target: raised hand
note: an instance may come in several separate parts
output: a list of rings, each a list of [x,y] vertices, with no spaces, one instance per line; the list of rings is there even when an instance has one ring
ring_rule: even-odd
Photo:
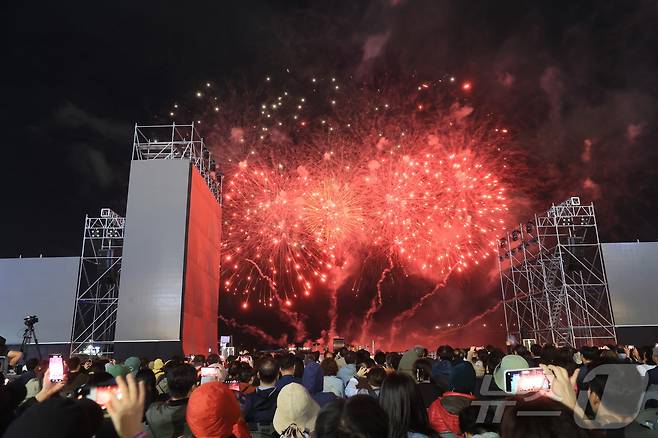
[[[575,408],[577,400],[575,388],[577,379],[580,369],[577,369],[570,378],[566,369],[558,366],[540,364],[550,383],[551,389],[548,391],[541,391],[547,396],[560,402],[572,410]]]
[[[52,382],[50,379],[50,370],[48,369],[44,374],[42,384],[42,388],[39,392],[35,397],[37,401],[42,402],[62,390],[66,383],[67,377],[65,373],[62,381],[56,382]]]
[[[122,438],[134,438],[143,432],[142,420],[144,413],[145,396],[146,392],[144,381],[137,382],[132,374],[128,374],[127,380],[120,376],[116,378],[119,389],[118,393],[113,394],[112,398],[107,405],[107,410],[110,415],[117,434]]]

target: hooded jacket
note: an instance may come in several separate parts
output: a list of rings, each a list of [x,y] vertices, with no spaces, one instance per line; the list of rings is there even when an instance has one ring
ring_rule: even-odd
[[[413,368],[415,361],[419,358],[417,353],[414,348],[404,353],[402,357],[398,366],[398,372],[409,375],[415,382],[416,378],[414,374],[414,368]]]
[[[435,360],[432,364],[432,377],[437,384],[443,389],[447,389],[449,385],[450,377],[451,377],[452,363],[448,360]]]
[[[428,409],[428,415],[431,427],[439,433],[452,432],[461,437],[461,431],[459,425],[459,414],[461,410],[470,405],[471,401],[476,398],[471,394],[474,390],[476,381],[475,372],[471,363],[464,361],[453,364],[451,371],[451,375],[449,385],[449,392],[444,393],[442,397],[433,402]]]
[[[192,393],[189,400],[186,415],[187,424],[196,438],[229,438],[232,434],[239,438],[250,437],[249,429],[241,417],[239,405],[233,393],[225,384],[218,382],[210,382],[202,385]]]
[[[451,432],[461,437],[461,431],[459,425],[459,414],[461,410],[470,405],[471,401],[475,399],[473,395],[454,392],[446,392],[443,396],[433,402],[428,409],[428,414],[430,426],[439,433]]]

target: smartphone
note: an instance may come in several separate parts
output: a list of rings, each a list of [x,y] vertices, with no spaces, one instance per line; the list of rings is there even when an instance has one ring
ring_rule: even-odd
[[[202,367],[200,370],[200,374],[201,378],[200,383],[202,384],[214,381],[219,381],[219,368],[213,367]]]
[[[542,389],[545,390],[550,390],[550,383],[542,368],[527,368],[523,369],[506,370],[505,374],[505,390],[507,393],[514,394],[524,393],[537,391]]]
[[[63,381],[64,377],[64,368],[63,359],[61,354],[50,354],[49,359],[50,381],[53,382],[59,382]]]
[[[86,397],[94,401],[98,404],[104,409],[105,409],[108,402],[112,399],[112,395],[116,394],[119,399],[121,394],[118,386],[114,385],[112,386],[105,386],[95,387],[91,388],[88,396]]]
[[[235,391],[240,391],[239,383],[241,382],[237,381],[227,381],[226,384],[230,390]]]

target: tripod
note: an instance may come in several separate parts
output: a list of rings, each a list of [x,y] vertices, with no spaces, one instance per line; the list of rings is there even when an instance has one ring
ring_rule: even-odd
[[[20,349],[21,353],[25,353],[25,350],[32,340],[33,338],[39,360],[42,360],[42,356],[40,350],[39,343],[35,331],[33,324],[27,325],[26,323],[26,327],[23,334],[23,338],[22,343]]]

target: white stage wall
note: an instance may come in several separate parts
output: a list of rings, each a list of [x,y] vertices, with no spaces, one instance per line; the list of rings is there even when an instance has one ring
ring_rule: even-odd
[[[35,327],[39,343],[70,343],[71,329],[79,266],[79,257],[47,257],[45,258],[20,258],[0,259],[0,335],[6,338],[9,345],[21,343],[24,327],[23,318],[28,315],[38,315],[39,321]]]
[[[658,242],[630,242],[626,243],[602,243],[603,256],[616,326],[658,326]]]

